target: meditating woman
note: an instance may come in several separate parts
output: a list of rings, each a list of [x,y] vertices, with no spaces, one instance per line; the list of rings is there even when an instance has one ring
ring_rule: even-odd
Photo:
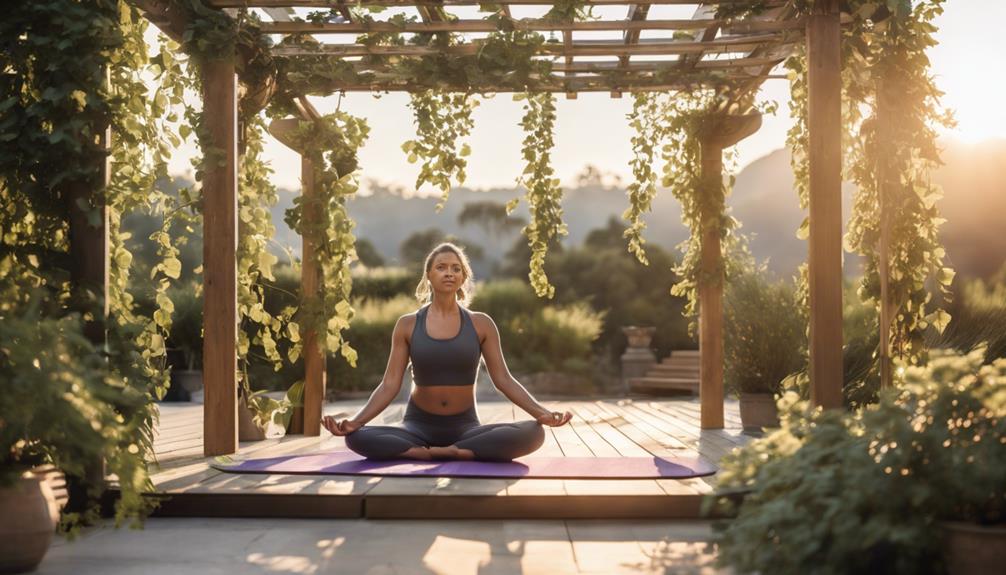
[[[432,250],[425,259],[425,273],[416,290],[416,296],[423,304],[418,311],[399,317],[394,328],[390,356],[383,379],[364,406],[351,418],[337,421],[331,416],[323,417],[322,424],[334,435],[345,436],[348,449],[371,459],[409,458],[422,460],[443,459],[506,461],[534,452],[543,445],[545,433],[542,425],[559,426],[566,424],[573,415],[569,412],[553,412],[538,403],[510,373],[503,358],[497,326],[487,314],[467,310],[472,282],[471,266],[462,249],[451,243],[442,243]],[[481,424],[475,405],[475,384],[480,364],[482,357],[495,388],[536,419],[507,423]],[[415,384],[400,426],[364,425],[383,411],[399,393],[409,359]]]

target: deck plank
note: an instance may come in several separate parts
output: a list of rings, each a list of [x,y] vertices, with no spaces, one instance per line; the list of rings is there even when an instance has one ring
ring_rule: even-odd
[[[555,518],[560,517],[697,517],[701,494],[708,493],[715,481],[662,479],[624,480],[596,479],[482,478],[232,474],[209,468],[212,459],[202,456],[202,404],[162,405],[153,448],[160,465],[152,465],[152,479],[157,492],[176,497],[163,514],[216,516],[389,517]],[[736,402],[725,404],[725,430],[699,430],[697,399],[629,400],[614,398],[601,400],[542,401],[550,410],[574,412],[571,423],[558,427],[547,426],[544,445],[529,457],[699,456],[714,462],[732,447],[746,443],[750,437],[741,434]],[[237,457],[264,457],[345,449],[345,438],[325,435],[320,437],[284,436],[240,444]],[[509,401],[487,401],[477,404],[482,423],[529,420],[531,416]],[[357,399],[326,404],[323,413],[353,415],[367,400]],[[400,425],[405,403],[390,405],[374,420],[376,424]]]

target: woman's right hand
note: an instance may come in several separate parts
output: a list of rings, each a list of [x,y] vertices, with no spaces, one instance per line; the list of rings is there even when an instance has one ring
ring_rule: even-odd
[[[331,432],[334,436],[344,436],[353,432],[362,427],[362,424],[349,419],[336,420],[333,416],[324,416],[321,422],[323,427]]]

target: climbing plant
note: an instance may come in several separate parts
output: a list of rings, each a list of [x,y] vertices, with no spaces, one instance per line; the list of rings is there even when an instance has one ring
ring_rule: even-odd
[[[357,258],[353,231],[354,223],[346,211],[346,201],[359,189],[355,173],[358,166],[357,153],[369,134],[369,128],[364,120],[340,111],[312,121],[303,121],[291,137],[293,143],[312,164],[316,189],[311,198],[298,197],[286,215],[286,223],[301,235],[310,235],[319,241],[315,253],[316,263],[321,267],[324,290],[319,298],[304,298],[296,319],[299,324],[319,334],[318,341],[323,350],[340,353],[351,365],[356,366],[357,353],[343,337],[342,332],[349,327],[354,311],[349,302],[352,283],[348,265]],[[294,361],[301,351],[301,343],[296,335],[289,360]]]
[[[929,283],[946,299],[955,272],[944,264],[945,253],[937,234],[942,221],[936,203],[942,194],[929,176],[940,163],[935,131],[938,126],[949,126],[953,120],[939,105],[940,92],[928,72],[929,63],[924,50],[935,44],[933,20],[943,11],[943,0],[924,0],[913,4],[909,2],[880,3],[859,1],[849,4],[852,20],[843,30],[843,158],[846,177],[858,185],[845,238],[845,250],[866,256],[865,272],[858,293],[862,301],[881,307],[881,236],[886,226],[890,239],[888,254],[889,300],[892,309],[889,346],[903,360],[914,364],[924,359],[923,334],[930,325],[941,332],[951,319],[938,300],[933,301]],[[788,135],[798,192],[803,209],[808,207],[807,126],[807,80],[805,52],[801,49],[785,63],[792,79],[790,104],[795,123]],[[797,235],[806,239],[810,223],[806,218]],[[806,302],[806,269],[804,265],[801,291]],[[885,196],[881,210],[881,188]]]
[[[554,297],[555,288],[549,282],[544,270],[544,265],[549,243],[562,235],[568,235],[568,227],[562,220],[562,190],[551,166],[551,150],[554,143],[553,139],[555,119],[555,99],[552,93],[514,94],[514,101],[523,101],[524,115],[520,124],[525,132],[523,156],[526,163],[525,168],[517,183],[525,187],[531,221],[522,229],[532,250],[529,277],[532,286],[539,297]],[[513,212],[519,202],[519,197],[506,204],[507,215]]]
[[[413,110],[417,133],[416,138],[407,141],[401,146],[411,164],[422,158],[422,165],[415,184],[417,190],[425,183],[432,184],[440,189],[442,196],[436,207],[437,212],[442,210],[448,198],[452,179],[459,185],[465,181],[467,162],[465,158],[470,154],[470,146],[462,140],[469,136],[473,127],[472,112],[479,102],[468,93],[451,93],[431,90],[411,93],[409,106]]]

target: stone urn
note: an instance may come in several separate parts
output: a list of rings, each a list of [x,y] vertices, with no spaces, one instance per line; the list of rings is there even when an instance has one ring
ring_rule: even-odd
[[[739,405],[741,421],[743,429],[748,432],[760,432],[764,428],[775,428],[780,426],[774,393],[753,393],[741,392]]]
[[[42,477],[29,472],[24,474],[12,487],[0,488],[0,517],[5,518],[0,523],[0,573],[22,573],[34,570],[43,559],[51,543],[59,517],[59,510],[53,493],[47,481]]]
[[[990,566],[1006,566],[1006,525],[981,525],[974,523],[955,521],[942,522],[944,537],[944,555],[948,575],[975,575],[989,573]]]
[[[627,390],[628,379],[644,376],[656,362],[655,353],[649,348],[656,327],[627,326],[621,329],[628,339],[628,345],[624,353],[621,357],[622,378],[623,384]]]

